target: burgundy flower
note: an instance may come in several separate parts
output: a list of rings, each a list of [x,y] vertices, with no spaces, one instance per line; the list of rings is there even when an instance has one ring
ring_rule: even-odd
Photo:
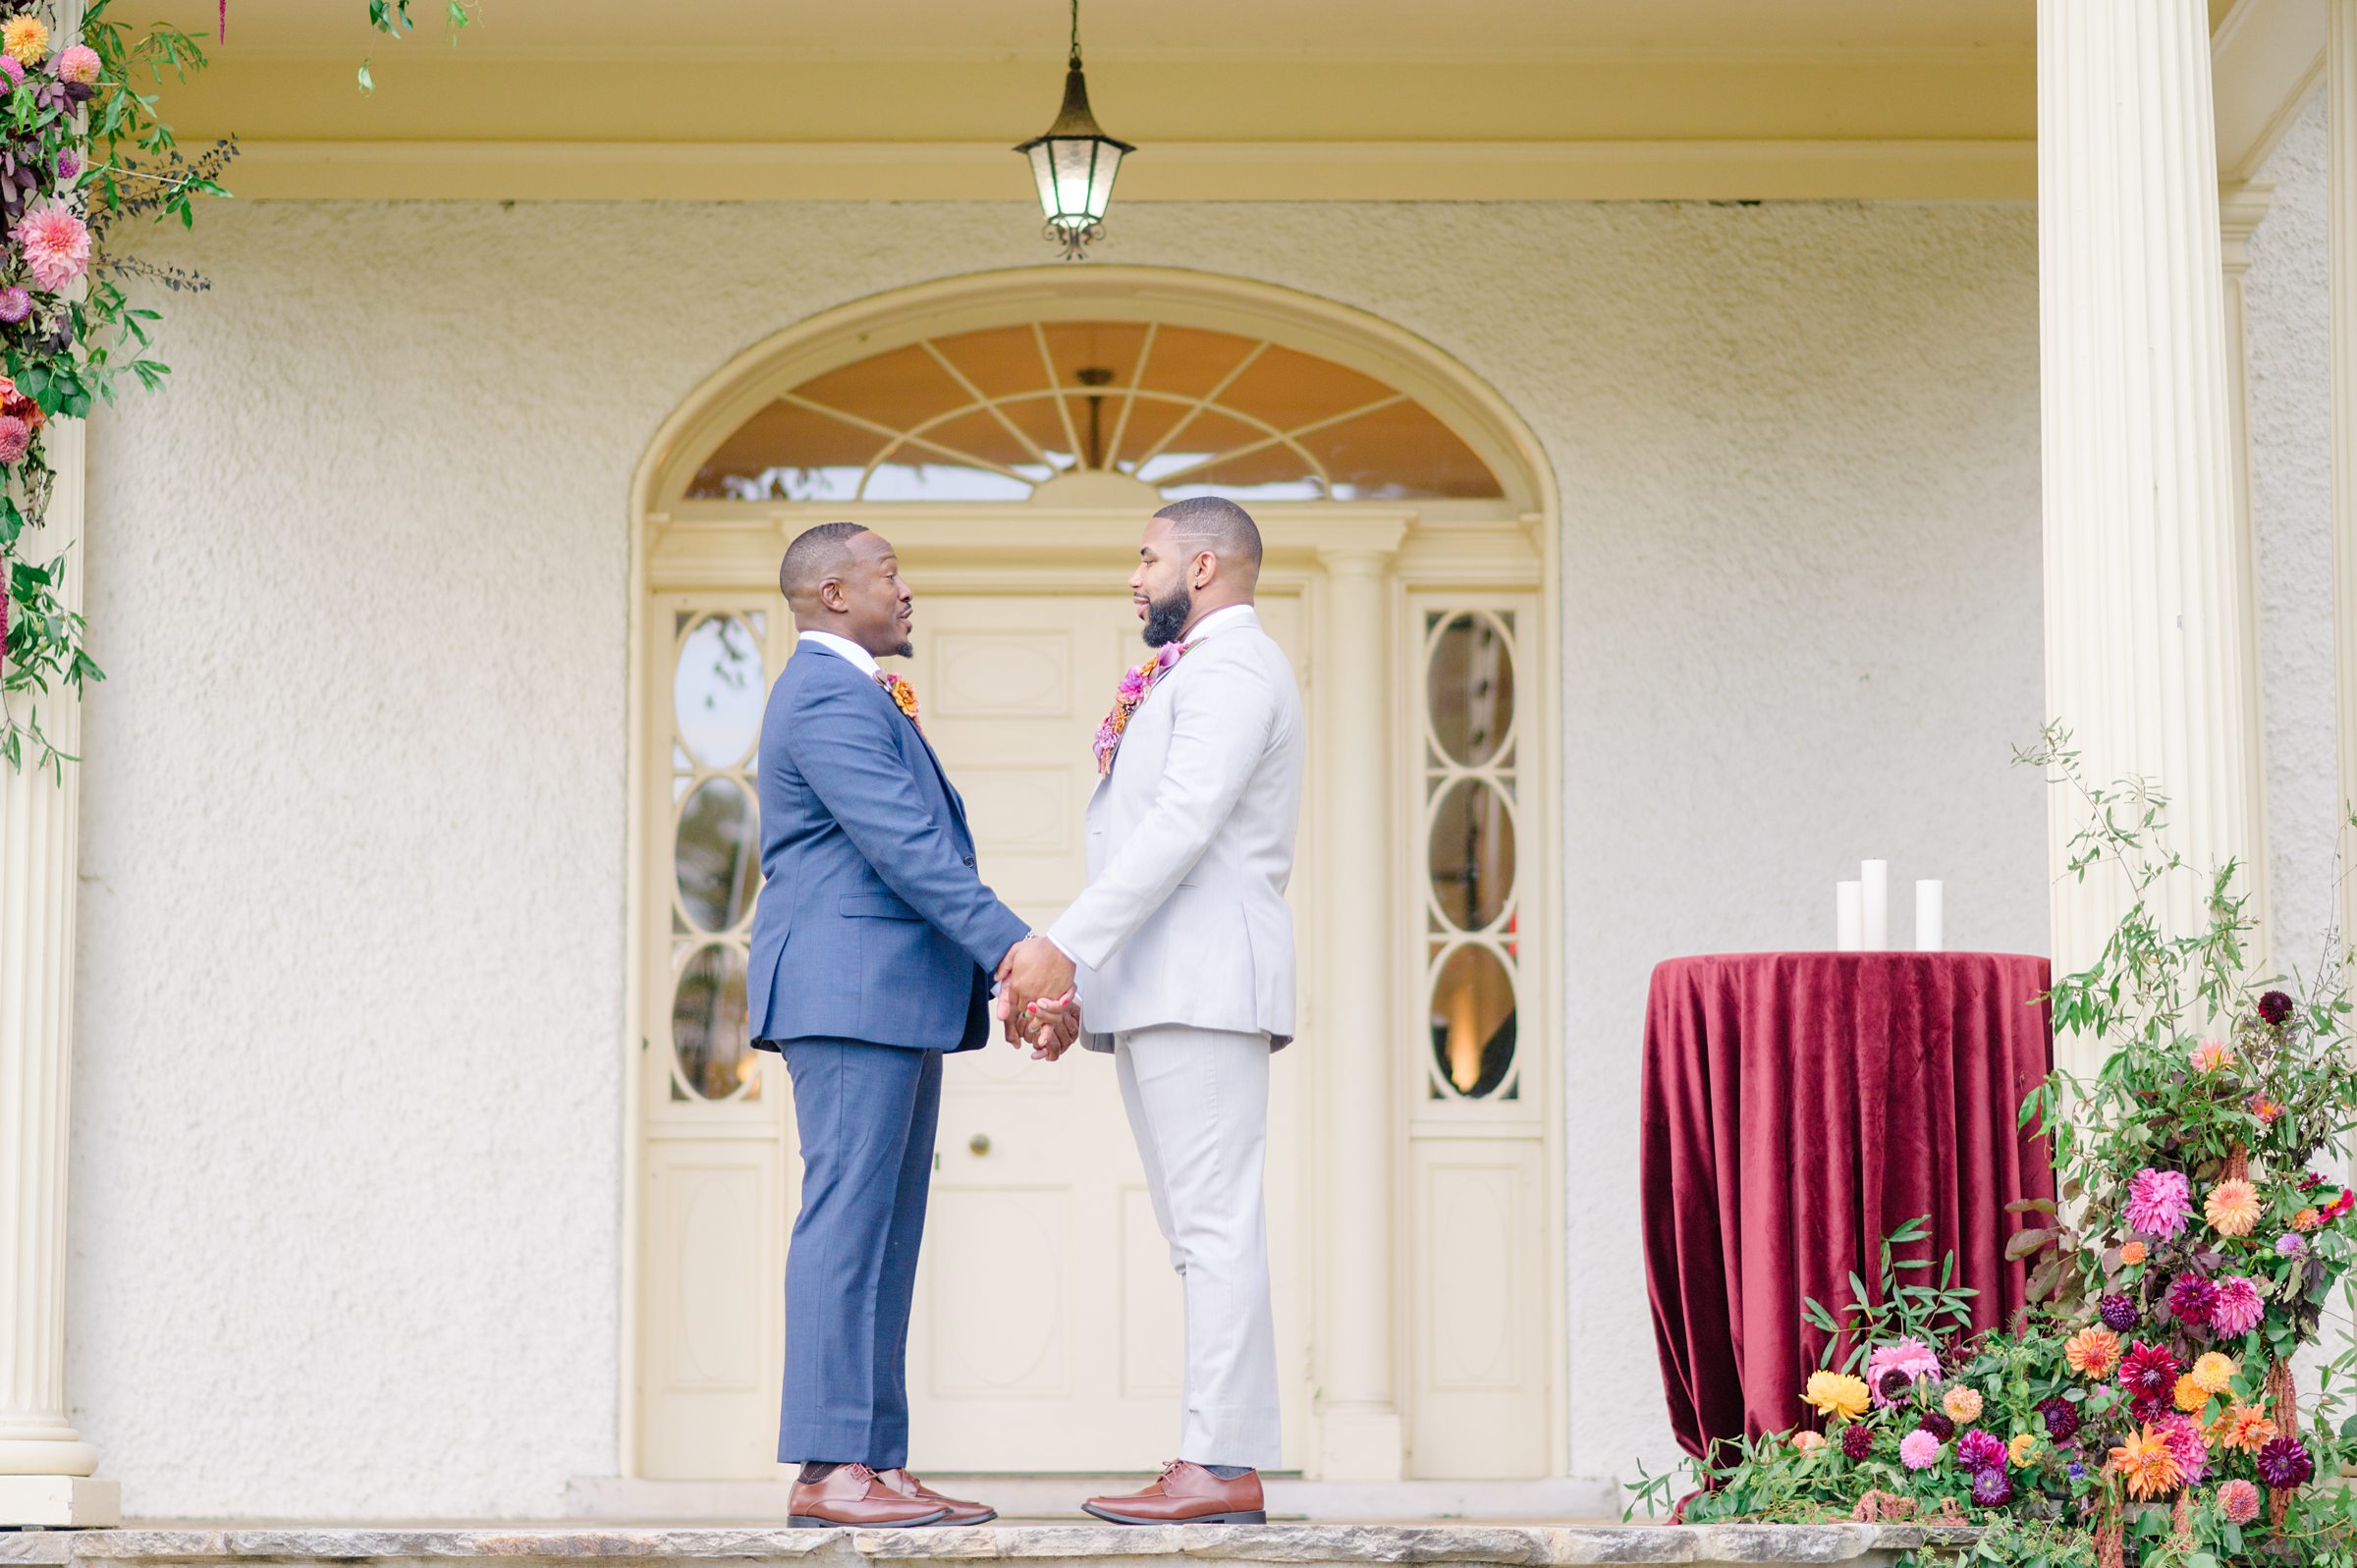
[[[2270,1025],[2280,1026],[2292,1015],[2295,1005],[2292,998],[2280,991],[2269,991],[2262,995],[2258,1002],[2258,1009],[2263,1019]]]
[[[2176,1360],[2165,1348],[2137,1341],[2123,1361],[2118,1374],[2119,1385],[2139,1401],[2157,1401],[2165,1405],[2170,1400],[2176,1380],[2182,1370]]]
[[[2076,1436],[2080,1426],[2080,1420],[2076,1405],[2056,1395],[2042,1402],[2039,1408],[2051,1439],[2057,1444],[2069,1442]]]
[[[2211,1320],[2218,1298],[2217,1288],[2210,1281],[2188,1271],[2173,1280],[2167,1295],[2167,1303],[2171,1314],[2188,1326],[2205,1326]]]
[[[2321,1173],[2311,1171],[2303,1173],[2296,1183],[2298,1190],[2305,1192],[2312,1191],[2326,1180]]]
[[[1871,1456],[1875,1447],[1875,1434],[1872,1428],[1853,1422],[1842,1427],[1840,1445],[1844,1456],[1853,1463],[1861,1463]]]
[[[1884,1374],[1878,1384],[1885,1401],[1895,1402],[1902,1398],[1912,1385],[1913,1379],[1905,1373],[1893,1370]]]
[[[1918,1429],[1932,1433],[1934,1436],[1944,1441],[1953,1435],[1955,1428],[1953,1421],[1941,1411],[1935,1409],[1924,1412],[1918,1422]]]
[[[1976,1471],[1971,1484],[1971,1490],[1974,1501],[1981,1506],[1989,1508],[2003,1507],[2013,1499],[2013,1486],[2002,1464]]]
[[[2101,1320],[2107,1327],[2116,1332],[2126,1332],[2138,1325],[2140,1314],[2133,1300],[2124,1294],[2113,1293],[2103,1296],[2099,1309]]]
[[[2304,1445],[2297,1437],[2279,1436],[2267,1443],[2258,1454],[2256,1464],[2261,1479],[2272,1488],[2280,1489],[2296,1487],[2308,1482],[2314,1475],[2314,1460]]]
[[[1966,1469],[1977,1472],[1994,1468],[2002,1470],[2008,1460],[2005,1443],[1990,1432],[1976,1428],[1963,1435],[1957,1443],[1957,1460]]]

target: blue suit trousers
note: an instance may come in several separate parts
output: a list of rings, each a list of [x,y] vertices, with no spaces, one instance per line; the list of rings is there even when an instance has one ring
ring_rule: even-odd
[[[784,1371],[778,1457],[781,1462],[865,1463],[880,1471],[905,1465],[908,1426],[905,1352],[935,1142],[942,1071],[942,1053],[843,1040],[803,1039],[785,1042],[803,1162],[800,1207],[787,1258]]]

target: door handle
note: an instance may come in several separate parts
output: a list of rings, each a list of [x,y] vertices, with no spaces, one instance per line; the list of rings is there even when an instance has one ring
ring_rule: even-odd
[[[986,1133],[976,1133],[969,1138],[967,1146],[971,1154],[977,1157],[987,1156],[992,1146],[992,1141]]]

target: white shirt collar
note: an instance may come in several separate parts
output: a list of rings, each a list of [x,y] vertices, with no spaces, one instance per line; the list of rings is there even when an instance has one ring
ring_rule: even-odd
[[[1227,607],[1212,614],[1195,624],[1181,640],[1191,645],[1221,630],[1248,622],[1257,623],[1257,617],[1252,604],[1241,604]]]
[[[880,668],[873,656],[856,643],[835,634],[816,630],[808,630],[798,633],[798,641],[823,649],[850,662],[871,679],[880,673]]]

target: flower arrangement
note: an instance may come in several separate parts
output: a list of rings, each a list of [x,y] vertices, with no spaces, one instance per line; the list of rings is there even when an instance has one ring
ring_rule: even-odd
[[[1786,1433],[1736,1443],[1684,1510],[1687,1520],[1905,1518],[1991,1527],[1969,1546],[1924,1546],[1919,1561],[1955,1551],[1979,1561],[2050,1568],[2215,1568],[2245,1561],[2357,1568],[2357,1493],[2313,1485],[2357,1457],[2357,1415],[2338,1425],[2357,1351],[2324,1360],[2305,1398],[2293,1357],[2313,1345],[2357,1249],[2357,1195],[2318,1169],[2357,1120],[2346,957],[2337,952],[2312,987],[2245,979],[2245,910],[2229,870],[2205,881],[2207,922],[2189,935],[2167,933],[2156,908],[2167,880],[2192,874],[2157,845],[2166,804],[2143,784],[2089,788],[2060,730],[2024,757],[2081,795],[2089,824],[2072,843],[2073,872],[2120,877],[2132,903],[2095,965],[2054,986],[2056,1027],[2101,1047],[2104,1066],[2088,1081],[2057,1073],[2021,1108],[2054,1147],[2062,1207],[2036,1201],[2006,1206],[2023,1219],[2007,1257],[2028,1262],[2031,1305],[2001,1331],[1973,1336],[1959,1291],[1905,1283],[1891,1247],[1927,1234],[1916,1220],[1885,1242],[1879,1290],[1856,1276],[1838,1313],[1808,1301],[1803,1317],[1825,1339],[1825,1369],[1810,1379],[1804,1413],[1827,1440],[1798,1447]],[[1646,1477],[1631,1511],[1668,1496],[1669,1477]],[[1865,1368],[1863,1402],[1841,1380],[1840,1366]]]

